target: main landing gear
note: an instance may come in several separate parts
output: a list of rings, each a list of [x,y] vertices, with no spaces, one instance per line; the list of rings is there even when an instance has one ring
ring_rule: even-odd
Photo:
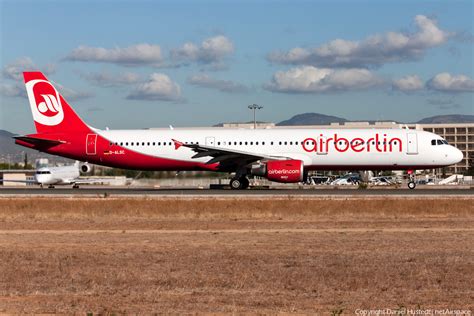
[[[415,189],[416,185],[416,178],[415,171],[413,170],[409,170],[408,173],[409,177],[408,186],[409,189]]]
[[[247,189],[249,186],[249,180],[244,176],[240,176],[242,177],[235,177],[230,180],[230,185],[231,189],[237,190],[240,189]]]

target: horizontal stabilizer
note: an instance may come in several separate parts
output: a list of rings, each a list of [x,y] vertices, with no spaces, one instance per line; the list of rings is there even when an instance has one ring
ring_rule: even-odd
[[[52,146],[61,144],[65,143],[65,141],[59,140],[54,140],[36,137],[28,136],[15,136],[14,139],[38,146],[44,145],[45,146]]]

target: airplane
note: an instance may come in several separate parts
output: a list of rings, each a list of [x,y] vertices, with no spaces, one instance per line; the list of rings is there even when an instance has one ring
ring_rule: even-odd
[[[248,175],[260,176],[274,182],[287,183],[304,182],[309,170],[408,170],[410,175],[408,187],[413,190],[416,185],[413,170],[439,168],[460,162],[463,157],[462,152],[449,144],[440,136],[424,131],[405,129],[254,129],[191,129],[115,130],[102,130],[89,126],[81,119],[53,85],[41,72],[24,72],[24,80],[37,133],[14,137],[17,144],[51,154],[100,165],[127,169],[161,171],[188,171],[193,170],[225,172],[234,174],[230,182],[231,189],[246,189],[249,185]]]
[[[99,179],[79,179],[80,172],[89,172],[91,168],[88,164],[82,164],[81,166],[78,160],[75,164],[71,165],[52,167],[41,167],[36,170],[34,176],[34,180],[0,180],[0,182],[10,182],[27,183],[38,184],[42,187],[44,186],[48,186],[48,188],[53,188],[57,185],[72,185],[72,188],[79,188],[79,184],[89,184],[101,182],[103,181]]]

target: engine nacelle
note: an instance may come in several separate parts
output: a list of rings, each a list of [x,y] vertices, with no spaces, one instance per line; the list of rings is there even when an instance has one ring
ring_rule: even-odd
[[[303,161],[299,160],[270,160],[265,164],[253,166],[252,165],[251,174],[264,177],[271,181],[283,183],[293,183],[302,182],[304,177],[304,165]]]
[[[83,163],[80,167],[80,171],[83,173],[89,173],[91,170],[91,166],[89,164],[85,163],[84,165]]]

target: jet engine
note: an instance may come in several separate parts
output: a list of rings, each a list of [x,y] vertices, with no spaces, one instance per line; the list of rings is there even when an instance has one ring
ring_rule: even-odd
[[[80,171],[83,173],[89,173],[91,170],[91,166],[89,164],[85,163],[83,164],[81,164],[80,167]]]
[[[303,161],[299,160],[270,160],[263,164],[256,165],[252,166],[250,174],[264,177],[271,181],[283,183],[293,183],[302,182],[304,177],[304,165]]]

